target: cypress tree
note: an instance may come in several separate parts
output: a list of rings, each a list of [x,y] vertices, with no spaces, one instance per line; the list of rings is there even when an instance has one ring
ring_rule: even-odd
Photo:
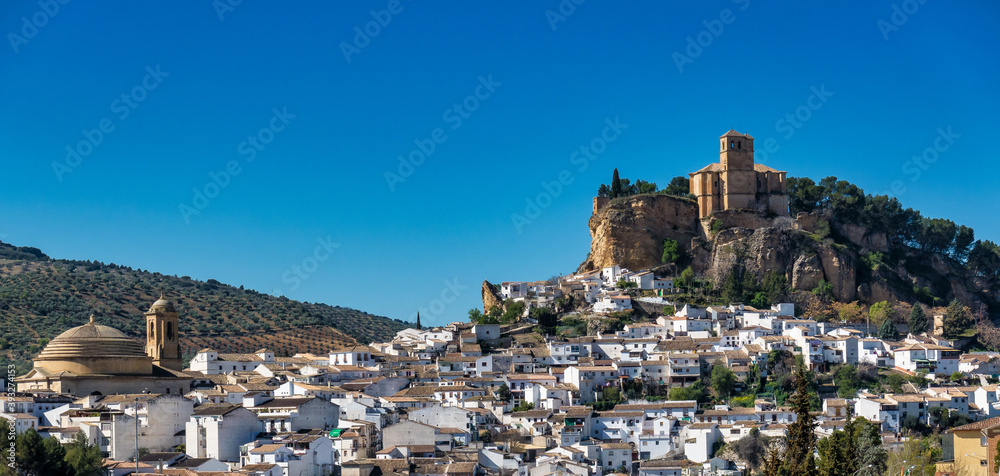
[[[418,330],[422,330],[420,316],[419,311],[417,312],[416,323],[416,329]]]
[[[895,325],[891,317],[885,319],[879,328],[877,333],[879,338],[885,340],[895,340],[899,338],[898,332]]]
[[[814,453],[817,443],[815,432],[815,419],[810,413],[810,395],[808,383],[803,365],[800,364],[796,372],[796,391],[789,400],[791,406],[797,417],[796,421],[788,426],[788,433],[787,446],[783,460],[781,474],[786,474],[790,476],[811,476],[816,474],[816,469]]]
[[[928,321],[922,307],[919,303],[915,303],[911,310],[908,323],[910,333],[916,335],[927,331]]]
[[[616,167],[613,172],[613,176],[610,194],[611,198],[616,198],[622,196],[622,184],[619,177],[619,173]]]

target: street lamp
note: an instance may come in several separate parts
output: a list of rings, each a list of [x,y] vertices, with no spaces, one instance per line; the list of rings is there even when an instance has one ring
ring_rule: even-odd
[[[136,394],[135,399],[134,415],[135,425],[135,454],[136,474],[139,474],[139,405],[139,398]],[[150,390],[144,389],[142,394],[148,394]]]
[[[898,470],[900,472],[902,472],[903,467],[907,462],[906,460],[902,460],[900,463]],[[896,474],[891,471],[889,472],[890,476],[893,474]],[[889,469],[891,470],[891,465]]]
[[[860,472],[866,470],[871,469],[873,465],[871,464],[869,464],[865,467],[863,467],[859,469],[853,473],[853,476],[857,476]]]

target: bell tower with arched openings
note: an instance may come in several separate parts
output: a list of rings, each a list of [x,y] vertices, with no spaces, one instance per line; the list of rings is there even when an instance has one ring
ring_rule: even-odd
[[[747,134],[731,130],[720,137],[720,162],[712,164],[690,174],[690,193],[695,196],[699,209],[699,218],[711,217],[716,211],[741,210],[780,216],[788,216],[788,199],[785,180],[786,173],[761,164],[755,164],[753,137]]]
[[[721,164],[725,170],[730,170],[735,171],[737,170],[754,171],[754,153],[753,144],[754,138],[748,134],[743,134],[739,133],[734,130],[731,130],[724,135],[720,137],[721,146],[720,153]]]
[[[153,358],[153,364],[165,368],[175,370],[182,370],[182,365],[178,331],[179,322],[178,315],[172,302],[166,299],[161,292],[160,299],[154,302],[148,311],[144,315],[146,320],[147,336],[145,351],[147,355]]]

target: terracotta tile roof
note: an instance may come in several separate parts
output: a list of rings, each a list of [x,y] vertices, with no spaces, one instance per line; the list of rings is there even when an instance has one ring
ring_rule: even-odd
[[[1000,425],[1000,417],[995,417],[989,419],[971,423],[966,425],[961,426],[952,428],[951,431],[978,431]]]
[[[250,450],[250,453],[255,454],[262,454],[271,453],[281,448],[285,448],[285,445],[281,444],[265,444]]]

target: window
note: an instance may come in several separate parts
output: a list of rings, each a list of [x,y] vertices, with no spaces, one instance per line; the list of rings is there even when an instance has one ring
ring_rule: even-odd
[[[168,322],[167,324],[166,331],[166,336],[167,340],[172,340],[173,338],[173,327],[172,322]]]

